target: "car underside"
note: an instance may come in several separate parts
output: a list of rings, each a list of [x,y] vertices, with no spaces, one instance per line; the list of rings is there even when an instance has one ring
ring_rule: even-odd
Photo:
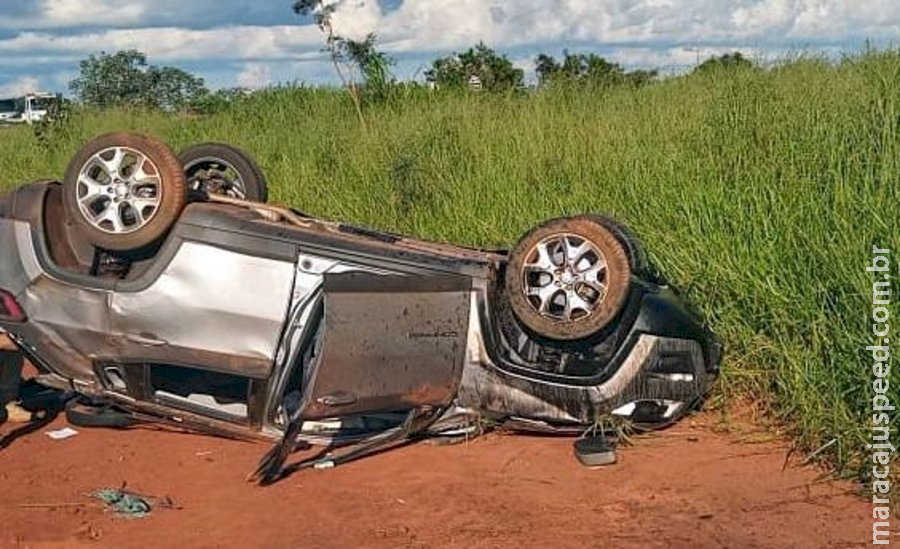
[[[272,454],[286,454],[301,440],[330,444],[392,442],[416,436],[453,436],[488,424],[544,432],[580,433],[615,416],[640,427],[663,427],[696,406],[718,372],[721,348],[702,321],[646,263],[638,243],[623,226],[603,216],[583,216],[554,220],[533,230],[514,250],[483,250],[426,242],[340,223],[322,221],[293,210],[206,192],[180,207],[160,236],[130,249],[108,249],[72,221],[73,211],[83,213],[105,244],[130,220],[137,229],[119,232],[132,240],[158,212],[121,206],[112,217],[108,211],[121,198],[126,204],[137,183],[108,184],[109,196],[96,210],[73,208],[65,192],[74,184],[77,204],[86,202],[77,192],[81,180],[95,181],[82,170],[74,182],[38,181],[0,198],[0,326],[40,372],[39,382],[88,403],[102,402],[139,419],[165,422],[214,434],[281,441]],[[141,208],[155,197],[150,193],[132,201]],[[269,456],[280,467],[286,455]]]

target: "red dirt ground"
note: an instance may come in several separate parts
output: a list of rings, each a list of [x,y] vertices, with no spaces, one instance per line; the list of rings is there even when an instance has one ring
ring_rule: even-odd
[[[585,469],[573,459],[570,439],[493,434],[455,446],[414,445],[333,469],[304,471],[265,489],[243,480],[269,446],[145,428],[124,431],[79,429],[77,437],[55,442],[40,431],[19,440],[0,455],[0,547],[500,547],[721,548],[791,548],[860,547],[871,543],[871,508],[847,483],[826,480],[815,468],[790,466],[782,470],[788,446],[745,422],[731,420],[727,434],[721,430],[718,414],[704,413],[663,432],[639,438],[633,446],[620,449],[618,464],[600,469]],[[85,494],[100,487],[122,486],[152,496],[172,496],[181,509],[158,509],[144,519],[123,519],[107,513]],[[29,507],[22,504],[52,504],[58,507]],[[59,418],[51,428],[65,426]]]

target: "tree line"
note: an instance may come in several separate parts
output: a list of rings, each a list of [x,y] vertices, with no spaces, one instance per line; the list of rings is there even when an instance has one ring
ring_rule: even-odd
[[[150,65],[146,54],[136,50],[126,50],[110,54],[92,55],[79,63],[79,76],[70,82],[69,89],[76,101],[88,106],[101,108],[117,106],[154,108],[168,111],[205,110],[243,95],[247,90],[236,88],[212,91],[206,87],[204,79],[177,67]],[[424,73],[428,85],[443,89],[459,89],[474,88],[487,92],[506,92],[526,89],[525,71],[482,42],[467,50],[436,59]],[[573,53],[564,51],[560,59],[545,53],[538,54],[534,60],[537,86],[579,85],[605,87],[646,85],[658,79],[657,70],[627,70],[620,65],[594,53]],[[394,60],[376,48],[376,36],[370,35],[361,41],[343,40],[338,46],[337,62],[344,65],[341,78],[343,85],[360,100],[365,93],[368,99],[382,99],[393,86],[421,84],[397,81],[390,70]],[[695,68],[694,72],[711,72],[716,70],[753,67],[753,62],[737,52],[708,59]]]

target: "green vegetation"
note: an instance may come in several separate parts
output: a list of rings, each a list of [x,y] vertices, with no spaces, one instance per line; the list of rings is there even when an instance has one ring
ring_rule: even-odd
[[[516,68],[506,56],[497,53],[483,43],[480,43],[466,51],[434,60],[430,69],[425,71],[426,79],[441,88],[464,88],[470,85],[470,78],[476,78],[480,89],[490,92],[500,92],[522,88],[524,84],[524,71],[520,68]]]
[[[707,59],[702,63],[697,66],[695,70],[699,72],[710,72],[718,70],[742,68],[745,69],[751,68],[754,66],[753,62],[745,57],[739,51],[734,53],[726,54],[720,56]]]
[[[175,67],[148,65],[146,55],[136,50],[126,50],[111,54],[102,53],[98,56],[92,55],[80,62],[80,75],[70,83],[70,90],[82,104],[98,108],[140,106],[180,112],[209,95],[203,80],[181,69]]]
[[[593,53],[585,54],[579,54],[564,52],[562,60],[558,62],[553,56],[541,53],[535,59],[536,74],[541,85],[550,85],[557,84],[571,85],[577,83],[585,85],[605,87],[624,85],[630,85],[639,86],[653,81],[658,75],[657,71],[637,70],[628,72],[621,66]],[[712,58],[705,63],[714,62],[720,58]],[[735,53],[742,59],[741,54]],[[697,68],[703,68],[705,64]]]
[[[0,189],[43,177],[60,177],[70,155],[87,139],[104,131],[130,129],[158,135],[177,149],[199,141],[223,140],[256,154],[272,185],[273,199],[326,218],[346,220],[438,240],[489,246],[511,245],[529,226],[549,217],[589,211],[608,212],[631,225],[642,238],[652,259],[705,313],[728,347],[721,391],[724,396],[749,395],[783,421],[807,455],[834,438],[838,441],[819,454],[843,473],[865,479],[872,471],[866,452],[871,417],[872,361],[864,348],[871,344],[872,278],[866,271],[873,244],[893,251],[893,318],[900,318],[896,297],[900,260],[900,51],[862,53],[834,65],[818,59],[799,59],[768,70],[723,66],[638,87],[549,86],[532,92],[488,93],[397,87],[386,100],[364,104],[365,126],[346,94],[333,90],[289,88],[267,90],[229,103],[213,116],[187,117],[147,111],[75,111],[44,147],[28,129],[0,130]],[[900,376],[895,366],[890,379],[891,401],[900,401]]]

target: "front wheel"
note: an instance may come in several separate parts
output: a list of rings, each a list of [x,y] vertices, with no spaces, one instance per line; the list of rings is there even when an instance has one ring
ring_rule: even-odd
[[[623,307],[628,295],[632,273],[627,252],[622,244],[608,228],[589,215],[548,221],[527,233],[511,252],[506,271],[505,285],[512,311],[523,325],[540,336],[551,339],[569,341],[590,337],[609,325]]]

